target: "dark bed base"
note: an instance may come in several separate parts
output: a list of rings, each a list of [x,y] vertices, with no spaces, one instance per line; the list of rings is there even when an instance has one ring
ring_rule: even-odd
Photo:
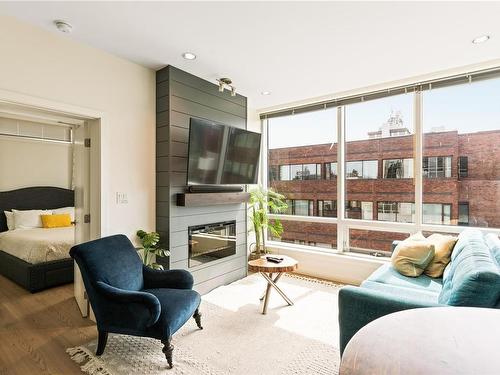
[[[73,282],[74,274],[74,263],[73,259],[66,259],[34,264],[29,263],[25,261],[0,250],[0,274],[8,278],[32,293],[37,292],[55,286]]]

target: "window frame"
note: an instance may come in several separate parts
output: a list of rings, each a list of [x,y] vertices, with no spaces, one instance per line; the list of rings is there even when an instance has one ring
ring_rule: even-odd
[[[470,220],[470,207],[469,202],[458,202],[458,218],[457,225],[465,226],[469,226]],[[462,207],[467,207],[467,222],[464,222],[460,221],[460,208]]]
[[[347,169],[347,164],[352,163],[361,163],[361,175],[359,176],[347,176],[347,172],[346,174],[346,178],[349,179],[355,180],[368,179],[378,179],[378,159],[369,159],[367,160],[352,160],[346,161],[346,167]],[[376,164],[376,177],[366,177],[365,172],[365,163],[369,163],[367,162],[375,162]]]
[[[457,169],[458,179],[467,178],[468,176],[468,165],[469,157],[465,155],[466,156],[459,156],[458,158],[457,165]],[[464,162],[462,161],[465,161],[465,167],[463,167]]]
[[[394,159],[382,159],[382,178],[385,179],[413,179],[415,175],[415,162],[414,158],[398,158]],[[401,163],[401,168],[403,176],[403,177],[386,177],[386,172],[385,163],[391,161],[400,161]],[[405,160],[412,160],[413,162],[413,176],[408,177],[404,177],[405,172]]]
[[[453,156],[423,156],[422,166],[423,170],[423,177],[429,179],[439,179],[452,178],[452,168]],[[443,176],[438,176],[439,170],[439,160],[441,159],[443,163],[442,168]],[[429,165],[429,161],[435,160],[435,170],[430,171],[431,167]],[[447,172],[450,172],[448,177]],[[427,166],[424,165],[427,164]]]
[[[349,105],[337,105],[337,173],[336,177],[337,191],[337,217],[284,215],[280,214],[270,214],[269,218],[290,221],[310,222],[335,224],[337,229],[337,249],[325,249],[307,246],[293,246],[293,248],[316,252],[348,254],[357,257],[361,254],[354,254],[349,252],[349,230],[356,229],[375,231],[404,233],[410,235],[421,231],[432,232],[451,233],[458,234],[470,227],[462,225],[423,224],[423,121],[422,90],[416,87],[413,92],[409,92],[404,95],[413,95],[414,156],[413,154],[413,176],[415,188],[415,197],[414,201],[415,213],[415,219],[413,223],[393,222],[372,220],[352,219],[346,217],[345,207],[346,185],[345,163],[346,159],[345,150],[345,107]],[[269,119],[264,117],[261,121],[263,136],[263,152],[261,173],[262,185],[268,187],[268,177],[267,160],[268,146],[267,142]],[[500,234],[500,228],[473,227],[483,232]],[[277,248],[285,246],[282,242],[268,241],[268,245]],[[384,178],[384,160],[382,160],[382,178]],[[368,255],[365,257],[374,258]]]

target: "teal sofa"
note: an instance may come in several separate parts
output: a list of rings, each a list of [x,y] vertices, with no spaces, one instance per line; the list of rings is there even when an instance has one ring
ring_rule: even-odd
[[[497,235],[493,234],[483,235],[479,230],[467,229],[460,234],[451,256],[451,261],[446,268],[442,278],[431,278],[425,275],[414,278],[404,276],[394,269],[390,263],[383,265],[372,274],[358,287],[352,286],[345,286],[340,290],[339,297],[340,350],[342,354],[347,344],[357,331],[370,322],[385,315],[402,310],[427,307],[462,306],[500,308],[500,241]]]

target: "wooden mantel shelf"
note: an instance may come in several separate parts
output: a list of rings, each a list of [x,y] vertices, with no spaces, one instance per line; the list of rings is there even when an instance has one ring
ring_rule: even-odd
[[[246,192],[215,192],[211,193],[181,193],[177,194],[177,206],[192,207],[217,205],[232,204],[245,203],[249,201],[250,197],[250,193]]]

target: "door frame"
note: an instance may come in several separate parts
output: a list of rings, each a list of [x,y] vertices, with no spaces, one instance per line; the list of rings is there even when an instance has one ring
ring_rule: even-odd
[[[110,177],[105,175],[101,171],[108,169],[104,167],[110,162],[106,157],[101,146],[108,139],[107,128],[108,121],[106,113],[102,111],[37,97],[7,90],[0,89],[0,103],[22,106],[22,107],[53,112],[59,114],[81,118],[89,123],[92,146],[90,150],[90,169],[91,173],[90,186],[91,197],[90,198],[90,215],[94,218],[91,222],[90,233],[90,238],[95,239],[109,234],[108,197],[107,191],[104,187],[109,185],[107,179]]]
[[[16,92],[0,89],[0,104],[14,105],[29,109],[47,111],[57,115],[65,115],[80,118],[89,124],[91,142],[90,153],[90,214],[92,219],[90,225],[90,239],[95,239],[109,234],[108,205],[108,194],[105,188],[108,184],[108,176],[102,172],[110,169],[105,167],[109,162],[101,146],[109,137],[107,116],[105,112],[89,108],[81,107],[61,102],[41,98]],[[83,317],[92,316],[92,312],[90,308],[79,269],[75,262],[74,297]]]

